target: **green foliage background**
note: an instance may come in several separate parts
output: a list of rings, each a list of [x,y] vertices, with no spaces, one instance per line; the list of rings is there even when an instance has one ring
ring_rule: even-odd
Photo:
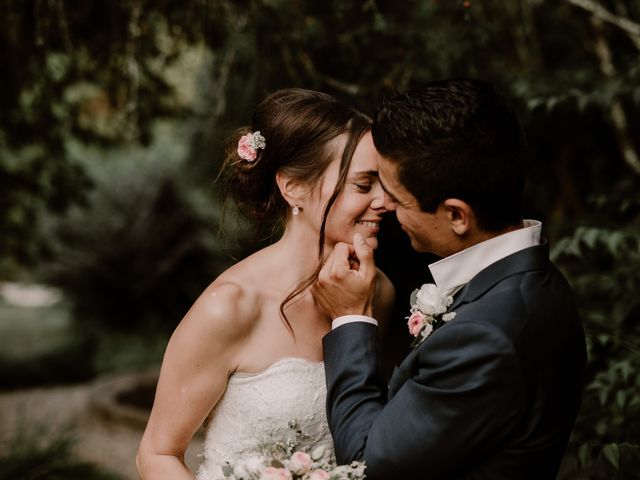
[[[176,315],[229,260],[228,252],[242,252],[249,240],[239,234],[237,244],[227,244],[217,236],[222,202],[213,181],[221,158],[221,142],[234,128],[247,123],[252,107],[267,93],[284,86],[301,86],[327,91],[371,111],[383,96],[432,79],[462,75],[484,78],[498,85],[514,100],[529,136],[533,155],[527,190],[528,215],[543,219],[555,259],[575,288],[589,339],[589,370],[583,406],[561,473],[561,478],[640,478],[640,301],[640,164],[638,157],[640,86],[640,2],[636,0],[394,0],[338,1],[283,0],[81,1],[3,0],[0,30],[0,268],[4,279],[35,275],[62,286],[85,325],[115,324],[127,330],[152,325],[174,326]]]

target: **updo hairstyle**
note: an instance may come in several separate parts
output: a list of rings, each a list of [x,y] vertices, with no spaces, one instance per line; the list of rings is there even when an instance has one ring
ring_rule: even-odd
[[[258,106],[253,115],[251,125],[238,130],[227,140],[225,160],[220,175],[228,198],[232,199],[242,213],[261,224],[264,220],[285,223],[289,214],[289,206],[280,193],[276,180],[276,173],[281,171],[288,176],[305,184],[312,186],[318,181],[336,154],[330,142],[340,135],[347,134],[348,138],[341,163],[340,176],[346,173],[354,150],[363,133],[370,127],[371,121],[368,117],[351,107],[340,102],[328,94],[310,90],[293,88],[279,90],[264,99]],[[248,161],[240,157],[237,151],[239,139],[244,135],[258,131],[265,139],[265,148],[256,150],[257,155],[254,161]]]
[[[291,332],[294,333],[283,309],[315,282],[322,266],[326,221],[331,208],[344,187],[352,156],[363,134],[370,129],[372,120],[354,108],[342,103],[328,94],[310,90],[293,88],[279,90],[269,96],[260,103],[253,114],[251,125],[235,132],[228,141],[221,177],[228,198],[232,199],[241,212],[258,222],[259,227],[264,221],[275,222],[284,225],[289,217],[289,205],[282,196],[276,181],[276,173],[280,171],[292,178],[310,186],[315,186],[337,153],[331,142],[339,136],[346,133],[347,139],[341,158],[338,181],[334,190],[324,209],[318,242],[318,262],[316,270],[299,284],[284,300],[280,306],[281,317]],[[256,159],[248,161],[240,157],[237,150],[240,138],[248,133],[259,132],[265,139],[265,148],[256,150]]]

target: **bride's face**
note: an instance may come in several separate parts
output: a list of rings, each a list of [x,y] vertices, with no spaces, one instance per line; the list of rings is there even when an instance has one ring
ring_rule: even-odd
[[[367,132],[360,141],[353,155],[342,192],[337,198],[332,207],[328,216],[325,231],[325,245],[330,247],[339,242],[352,243],[354,234],[361,233],[371,247],[376,248],[378,244],[377,237],[380,227],[381,215],[386,211],[384,205],[384,192],[380,184],[378,176],[378,153],[374,146],[371,133]],[[333,192],[338,181],[340,158],[346,141],[342,139],[340,148],[336,149],[339,153],[327,169],[321,182],[320,196],[318,204],[319,222],[321,222],[322,212]]]

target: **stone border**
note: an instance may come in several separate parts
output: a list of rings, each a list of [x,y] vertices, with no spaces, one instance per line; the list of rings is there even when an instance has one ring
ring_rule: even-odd
[[[142,386],[156,386],[159,375],[159,368],[147,371],[129,373],[101,377],[94,381],[89,393],[89,402],[91,410],[107,421],[115,422],[139,429],[145,429],[150,412],[132,405],[123,404],[118,397],[126,392],[133,390]]]

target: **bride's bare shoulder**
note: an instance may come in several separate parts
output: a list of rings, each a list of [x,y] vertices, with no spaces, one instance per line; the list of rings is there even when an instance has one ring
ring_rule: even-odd
[[[206,288],[190,309],[182,323],[196,326],[193,330],[198,332],[224,338],[230,341],[239,339],[250,334],[260,314],[261,306],[260,292],[249,283],[244,282],[235,275],[223,275]]]
[[[259,280],[269,276],[266,265],[270,262],[270,256],[265,254],[265,248],[235,264],[226,270],[207,287],[196,301],[184,319],[192,323],[201,323],[204,330],[219,336],[231,337],[246,336],[252,333],[263,311],[268,285]]]

